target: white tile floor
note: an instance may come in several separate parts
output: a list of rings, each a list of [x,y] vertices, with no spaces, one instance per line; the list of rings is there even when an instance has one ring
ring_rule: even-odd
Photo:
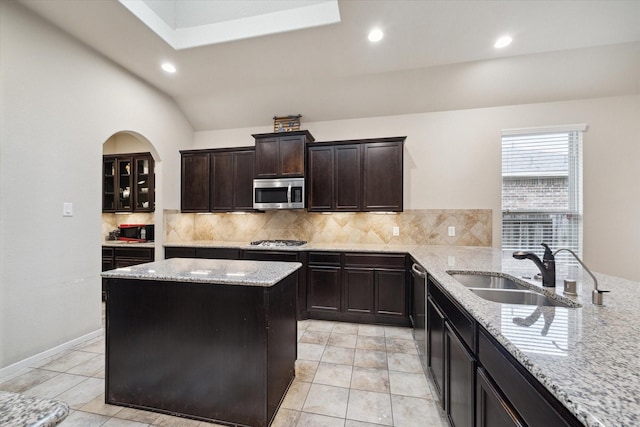
[[[272,427],[357,427],[390,426],[403,427],[448,426],[432,394],[431,387],[422,370],[412,338],[411,329],[312,320],[298,322],[298,359],[296,363],[296,376],[273,422]],[[217,425],[144,411],[104,404],[104,337],[99,337],[0,380],[0,389],[31,395],[58,399],[67,402],[71,408],[71,414],[60,426],[65,427],[79,426],[132,427],[159,426],[201,427]]]

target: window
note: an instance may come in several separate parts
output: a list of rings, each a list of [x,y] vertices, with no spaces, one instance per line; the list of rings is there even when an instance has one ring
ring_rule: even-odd
[[[582,135],[586,125],[576,125],[556,128],[508,130],[502,131],[502,249],[506,251],[526,250],[540,254],[544,249],[539,245],[545,241],[554,251],[560,248],[569,248],[582,257]],[[576,260],[565,251],[558,255],[558,260],[575,266]]]

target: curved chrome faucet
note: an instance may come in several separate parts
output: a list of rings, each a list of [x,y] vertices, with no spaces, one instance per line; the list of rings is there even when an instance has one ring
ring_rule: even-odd
[[[539,269],[542,275],[542,283],[544,287],[556,287],[555,258],[548,245],[544,243],[540,244],[546,249],[542,260],[533,252],[518,251],[513,253],[513,257],[517,259],[529,259],[534,262]]]
[[[594,289],[592,292],[592,303],[596,305],[603,305],[603,293],[610,292],[608,291],[598,289],[598,283],[596,278],[583,262],[577,255],[575,252],[570,249],[566,248],[560,248],[553,253],[554,257],[558,253],[562,251],[566,251],[572,254],[574,257],[580,264],[588,274],[592,277],[594,284]]]

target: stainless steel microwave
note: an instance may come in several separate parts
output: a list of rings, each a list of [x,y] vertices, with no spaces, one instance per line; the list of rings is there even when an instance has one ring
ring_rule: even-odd
[[[273,179],[254,179],[253,184],[253,208],[259,210],[282,209],[305,209],[305,182],[304,178],[275,178]]]

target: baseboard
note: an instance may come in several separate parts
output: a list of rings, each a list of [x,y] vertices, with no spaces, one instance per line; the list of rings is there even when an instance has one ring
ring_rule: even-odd
[[[74,347],[84,342],[103,335],[104,330],[102,327],[94,331],[69,341],[17,362],[6,367],[0,369],[0,382],[15,372],[21,369],[30,367],[42,360],[55,355],[56,354]]]

